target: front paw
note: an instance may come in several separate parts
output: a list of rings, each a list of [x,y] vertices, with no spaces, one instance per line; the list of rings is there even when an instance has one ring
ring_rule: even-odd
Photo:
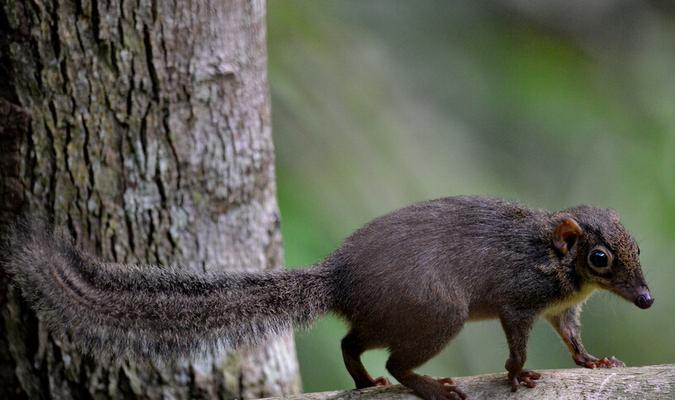
[[[524,369],[519,372],[514,374],[509,372],[508,377],[511,383],[511,388],[512,392],[516,392],[518,388],[521,384],[529,388],[533,388],[537,385],[535,381],[541,378],[541,374],[527,369]]]
[[[600,359],[590,355],[584,355],[579,357],[575,357],[575,362],[579,365],[589,369],[604,368],[625,367],[625,363],[624,363],[613,356],[609,357],[605,357]]]

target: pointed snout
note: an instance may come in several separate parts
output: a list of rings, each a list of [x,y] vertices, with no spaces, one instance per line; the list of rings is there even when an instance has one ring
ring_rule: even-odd
[[[642,309],[646,309],[650,308],[654,301],[654,299],[651,294],[649,290],[645,285],[639,289],[637,294],[634,300],[634,304],[638,307]]]
[[[633,286],[619,285],[606,287],[611,291],[628,301],[631,302],[641,309],[647,309],[651,307],[654,302],[654,299],[648,287],[643,283],[639,283]]]

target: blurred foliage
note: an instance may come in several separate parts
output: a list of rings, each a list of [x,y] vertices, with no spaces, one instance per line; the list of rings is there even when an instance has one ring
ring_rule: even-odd
[[[458,194],[485,194],[518,200],[535,207],[558,209],[582,203],[616,208],[640,242],[647,279],[657,300],[651,310],[644,312],[608,293],[597,293],[587,304],[583,315],[585,344],[598,356],[615,355],[630,365],[675,362],[675,273],[672,262],[675,235],[675,18],[669,2],[636,2],[627,0],[569,1],[312,1],[270,0],[268,5],[269,65],[277,159],[278,186],[287,264],[294,266],[310,265],[329,253],[352,231],[378,215],[419,200]],[[420,369],[428,374],[455,376],[501,371],[508,351],[498,322],[470,323],[445,351]],[[353,384],[342,364],[339,342],[347,330],[342,322],[329,316],[296,337],[306,391],[348,388]],[[528,367],[553,368],[574,366],[565,348],[546,323],[538,323],[530,341]],[[376,351],[365,354],[366,367],[376,376],[384,374],[385,351]]]

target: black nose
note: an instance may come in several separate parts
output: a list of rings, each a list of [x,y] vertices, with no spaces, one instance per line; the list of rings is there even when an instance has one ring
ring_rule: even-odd
[[[654,298],[648,293],[645,294],[642,294],[637,297],[634,302],[636,306],[637,306],[642,309],[645,309],[650,308],[654,301]]]

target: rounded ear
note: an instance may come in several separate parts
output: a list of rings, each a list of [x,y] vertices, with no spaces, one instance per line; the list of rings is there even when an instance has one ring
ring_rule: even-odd
[[[578,239],[583,234],[583,230],[575,220],[571,218],[567,218],[558,224],[554,231],[553,238],[553,242],[555,247],[562,255],[566,255],[574,245]]]

